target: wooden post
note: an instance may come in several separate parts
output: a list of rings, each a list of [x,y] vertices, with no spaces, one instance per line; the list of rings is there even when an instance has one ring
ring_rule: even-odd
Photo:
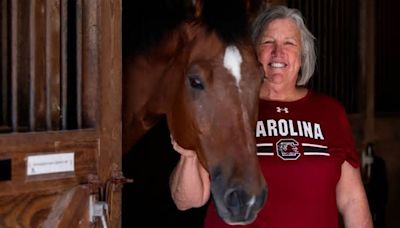
[[[100,149],[99,168],[98,173],[101,181],[105,181],[113,175],[118,169],[121,170],[122,146],[121,140],[122,132],[121,114],[122,100],[122,58],[121,29],[122,5],[121,0],[99,0],[98,10],[99,40],[99,61],[100,91],[107,91],[107,96],[103,96],[100,100],[100,113],[103,113],[100,117]],[[121,213],[120,214],[121,196],[121,191],[115,191],[110,203],[111,211],[110,219],[111,227],[120,227]]]

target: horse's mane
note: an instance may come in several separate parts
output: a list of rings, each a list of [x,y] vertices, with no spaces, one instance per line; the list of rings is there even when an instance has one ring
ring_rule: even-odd
[[[195,11],[191,0],[147,0],[137,1],[125,0],[123,4],[123,54],[126,56],[139,54],[158,44],[170,32],[171,32],[184,21],[196,20],[207,27],[209,32],[215,31],[225,43],[233,43],[249,34],[249,19],[256,10],[261,8],[263,0],[251,0],[247,2],[244,0],[203,0],[200,18],[194,20]]]
[[[201,20],[203,24],[207,26],[210,31],[215,31],[225,43],[233,43],[241,39],[249,34],[250,25],[249,18],[249,7],[246,1],[242,0],[206,0],[203,4],[202,15]],[[261,1],[253,0],[251,6],[253,7],[256,2],[262,3]]]
[[[130,0],[124,0],[122,7],[122,31],[123,36],[122,40],[124,56],[136,55],[142,53],[148,49],[158,44],[167,33],[173,30],[183,21],[188,19],[191,13],[190,8],[192,7],[190,1],[184,0],[142,0],[138,1]]]

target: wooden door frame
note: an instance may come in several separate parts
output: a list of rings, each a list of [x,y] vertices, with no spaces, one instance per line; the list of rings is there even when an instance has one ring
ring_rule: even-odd
[[[106,181],[115,172],[122,171],[122,77],[122,0],[99,0],[99,4],[98,19],[100,27],[99,36],[99,63],[100,85],[101,93],[103,96],[99,99],[100,103],[100,152],[98,174],[102,181]],[[112,227],[120,227],[121,221],[121,192],[120,189],[116,191],[111,203],[114,207],[110,218]]]
[[[100,183],[104,184],[121,171],[122,145],[121,137],[122,133],[121,111],[122,103],[122,48],[121,19],[122,7],[121,0],[83,0],[81,20],[85,20],[85,34],[82,55],[83,66],[82,73],[86,79],[84,83],[89,84],[93,82],[94,86],[86,85],[88,98],[85,98],[83,106],[87,105],[88,112],[82,117],[88,119],[93,127],[87,129],[50,131],[42,132],[17,132],[0,134],[0,160],[11,160],[11,180],[0,182],[0,226],[6,226],[12,224],[24,227],[70,227],[77,224],[81,227],[89,227],[88,211],[89,203],[88,197],[92,190],[88,184],[90,175],[97,175]],[[67,151],[75,153],[75,172],[33,176],[27,176],[26,158],[32,155],[61,153]],[[120,227],[121,213],[120,209],[121,199],[120,187],[116,185],[112,189],[111,208],[109,220],[109,227]],[[58,0],[59,4],[64,4],[67,0]]]

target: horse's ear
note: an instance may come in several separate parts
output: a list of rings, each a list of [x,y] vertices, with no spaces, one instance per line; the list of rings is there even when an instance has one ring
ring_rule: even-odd
[[[198,24],[200,23],[202,15],[203,9],[203,1],[205,0],[192,0],[191,3],[191,7],[192,5],[189,15],[190,15],[190,19],[185,22],[181,28],[184,32],[180,34],[184,34],[185,36],[186,41],[183,42],[189,42],[195,38],[197,29],[199,27]]]
[[[195,21],[192,21],[184,23],[181,29],[183,29],[183,34],[185,34],[185,39],[187,39],[183,42],[187,43],[193,40],[196,36],[196,34],[199,28],[199,23]]]
[[[194,10],[194,19],[198,19],[200,18],[202,14],[203,2],[202,0],[192,0],[192,2]]]
[[[248,19],[250,23],[251,24],[252,24],[259,12],[260,12],[267,8],[267,4],[266,1],[262,0],[244,0],[247,14]]]

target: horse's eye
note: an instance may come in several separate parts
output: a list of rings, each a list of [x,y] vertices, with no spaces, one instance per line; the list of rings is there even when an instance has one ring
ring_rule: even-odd
[[[201,80],[201,79],[198,78],[198,76],[190,76],[189,79],[190,85],[191,87],[196,89],[203,90],[204,88],[204,86]]]

